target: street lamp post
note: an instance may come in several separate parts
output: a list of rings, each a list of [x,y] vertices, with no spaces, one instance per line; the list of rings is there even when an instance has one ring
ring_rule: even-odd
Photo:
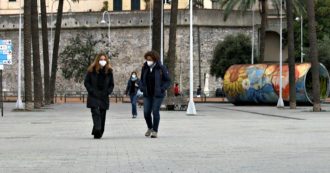
[[[296,21],[299,21],[300,19],[300,23],[301,27],[300,25],[301,33],[300,32],[301,36],[301,41],[300,39],[301,43],[301,51],[300,49],[301,53],[301,63],[303,63],[303,55],[304,57],[303,48],[303,18],[301,15],[299,19],[299,17],[296,18]]]
[[[18,61],[18,93],[16,105],[16,109],[24,109],[21,97],[21,62],[22,56],[21,58],[22,50],[22,11],[21,0],[20,2],[19,23],[19,44]]]
[[[282,96],[282,92],[283,84],[282,79],[283,81],[282,76],[282,62],[283,54],[282,45],[283,47],[282,42],[282,37],[283,33],[282,31],[283,25],[282,21],[283,16],[283,12],[282,12],[283,10],[282,5],[283,5],[281,2],[280,11],[280,58],[279,56],[280,62],[280,76],[279,78],[280,82],[279,93],[279,97],[277,105],[278,108],[283,108],[284,106],[284,104]]]
[[[190,50],[189,56],[190,58],[190,93],[189,102],[187,110],[187,114],[190,115],[194,115],[196,114],[196,110],[193,98],[193,3],[192,1],[194,0],[190,0],[190,44],[189,42]]]
[[[102,19],[100,23],[102,24],[106,24],[107,22],[105,20],[105,14],[107,14],[108,18],[108,38],[109,48],[110,46],[110,28],[111,24],[110,19],[110,13],[108,11],[104,11],[103,14]]]

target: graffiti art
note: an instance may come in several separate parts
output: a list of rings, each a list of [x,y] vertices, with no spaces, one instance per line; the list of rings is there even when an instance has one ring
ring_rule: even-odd
[[[224,79],[224,91],[229,102],[237,105],[244,104],[276,104],[279,98],[280,84],[280,68],[278,64],[245,64],[243,65],[232,65],[226,72]],[[311,63],[303,63],[301,64],[296,64],[295,68],[296,98],[297,104],[310,104],[313,102],[312,93],[312,84]],[[330,85],[329,75],[327,69],[320,63],[319,73],[320,71],[320,89],[321,93],[320,97],[322,102],[326,99],[329,93]],[[284,101],[288,102],[290,97],[289,92],[289,69],[287,64],[282,65],[282,96]]]

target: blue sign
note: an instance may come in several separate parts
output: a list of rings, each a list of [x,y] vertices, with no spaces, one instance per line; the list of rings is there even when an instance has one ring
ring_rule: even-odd
[[[0,40],[0,65],[7,64],[11,65],[12,63],[12,58],[13,54],[12,49],[13,51],[12,41],[10,40]]]

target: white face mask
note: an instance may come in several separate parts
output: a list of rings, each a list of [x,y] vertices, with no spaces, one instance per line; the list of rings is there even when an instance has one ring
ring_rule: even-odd
[[[105,66],[107,62],[104,60],[100,60],[99,63],[101,66],[102,67],[104,67]]]
[[[147,61],[147,65],[150,66],[151,66],[155,63],[152,61]]]
[[[134,74],[133,73],[132,78],[136,78],[136,75]]]

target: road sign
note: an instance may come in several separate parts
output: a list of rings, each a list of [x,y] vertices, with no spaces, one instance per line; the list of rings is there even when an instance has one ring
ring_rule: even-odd
[[[12,58],[13,54],[12,53],[13,49],[12,42],[11,40],[0,40],[0,65],[6,64],[11,65],[12,63]]]

